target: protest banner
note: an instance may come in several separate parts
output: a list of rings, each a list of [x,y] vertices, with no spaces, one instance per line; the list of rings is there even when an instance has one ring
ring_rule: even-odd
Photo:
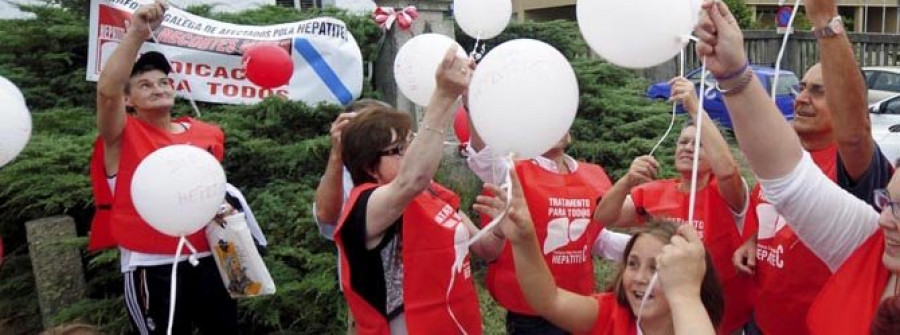
[[[173,67],[173,84],[179,96],[185,97],[189,94],[198,101],[233,104],[253,104],[273,94],[310,103],[327,102],[346,105],[361,95],[363,80],[362,54],[354,38],[343,22],[334,18],[322,17],[304,21],[266,26],[244,26],[217,21],[197,16],[173,7],[166,12],[162,25],[154,32],[154,36],[142,46],[141,52],[158,51],[166,55]],[[91,0],[89,53],[86,78],[90,81],[97,81],[107,58],[112,54],[127,31],[132,13],[142,4],[139,0]],[[294,71],[287,85],[270,89],[264,89],[250,82],[246,77],[241,61],[243,52],[260,43],[279,45],[287,51],[294,62]]]

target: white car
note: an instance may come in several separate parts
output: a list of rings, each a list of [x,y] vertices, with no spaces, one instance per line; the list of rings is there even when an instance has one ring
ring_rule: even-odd
[[[900,67],[888,67],[883,66],[879,67],[864,67],[862,71],[865,77],[866,83],[868,90],[868,103],[873,104],[888,98],[900,94]]]
[[[872,134],[873,138],[879,146],[886,157],[890,162],[896,166],[898,158],[900,158],[900,94],[877,102],[869,106]]]

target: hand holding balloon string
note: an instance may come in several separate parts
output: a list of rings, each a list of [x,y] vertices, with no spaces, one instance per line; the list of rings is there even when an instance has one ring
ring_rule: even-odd
[[[165,0],[159,0],[152,6],[148,6],[142,7],[136,11],[134,17],[137,18],[141,18],[147,28],[147,33],[156,45],[160,45],[155,29],[161,25],[165,13],[168,9],[169,5]],[[186,95],[188,98],[191,106],[197,117],[202,117],[201,113],[193,97],[189,90]],[[171,68],[175,69],[175,68],[167,56],[166,60]],[[142,26],[139,23],[138,26]]]

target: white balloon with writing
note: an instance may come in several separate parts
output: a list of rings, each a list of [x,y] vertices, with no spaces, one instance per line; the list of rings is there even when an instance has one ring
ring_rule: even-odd
[[[134,174],[131,185],[131,194],[136,210],[145,221],[158,231],[171,236],[187,236],[201,229],[214,217],[225,198],[226,182],[224,170],[218,161],[208,152],[190,145],[172,145],[157,150],[146,157],[139,165]]]
[[[506,28],[512,14],[512,4],[510,0],[454,0],[453,7],[453,13],[457,23],[464,32],[473,38],[482,39],[489,39],[497,36]]]
[[[679,53],[687,42],[696,22],[697,15],[695,1],[689,0],[578,0],[576,10],[577,19],[581,33],[591,48],[604,59],[619,66],[630,68],[645,68],[655,66],[672,58]]]
[[[394,66],[394,72],[395,80],[403,95],[416,104],[422,106],[427,105],[436,87],[435,73],[448,49],[452,46],[457,46],[457,56],[466,57],[464,50],[452,39],[444,35],[436,34],[423,34],[415,37],[406,42],[400,49],[395,59]]]
[[[0,97],[0,167],[4,166],[17,157],[25,147],[30,138],[32,129],[32,122],[30,114],[21,93],[16,86],[4,78],[0,77]]]
[[[557,50],[544,42],[528,39],[518,39],[501,44],[489,52],[481,62],[474,74],[469,89],[469,105],[473,125],[486,144],[490,145],[494,153],[504,156],[514,152],[518,158],[532,158],[540,155],[550,149],[566,135],[574,120],[578,108],[579,94],[577,79],[567,59]]]

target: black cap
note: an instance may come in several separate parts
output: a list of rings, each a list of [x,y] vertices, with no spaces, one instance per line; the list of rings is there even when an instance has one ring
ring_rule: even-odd
[[[134,64],[131,73],[131,77],[139,73],[154,69],[159,70],[168,75],[172,69],[170,64],[166,58],[162,53],[153,51],[142,54]]]

